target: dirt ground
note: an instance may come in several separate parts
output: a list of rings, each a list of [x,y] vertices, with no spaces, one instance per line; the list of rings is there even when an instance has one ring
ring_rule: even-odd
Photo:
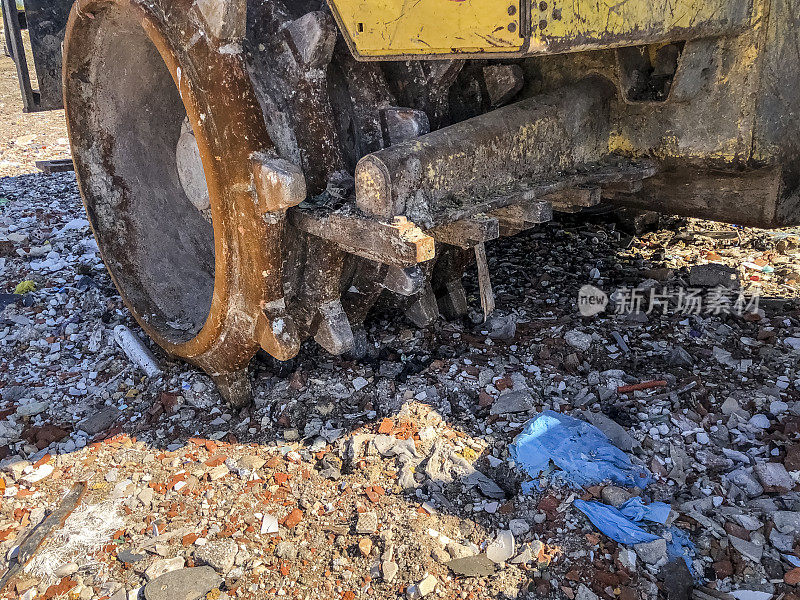
[[[0,57],[0,548],[1,569],[26,555],[25,539],[77,484],[87,486],[79,507],[0,594],[2,598],[160,599],[287,598],[317,599],[398,598],[718,599],[799,600],[800,569],[800,238],[797,230],[764,231],[662,215],[647,233],[632,232],[630,212],[564,217],[489,247],[498,311],[486,324],[480,320],[475,273],[465,276],[474,318],[416,329],[389,305],[367,322],[371,350],[362,360],[333,357],[307,343],[296,361],[281,365],[260,357],[252,362],[255,404],[238,413],[223,404],[206,375],[151,348],[163,374],[148,379],[115,343],[115,327],[124,326],[143,337],[111,284],[88,228],[73,174],[43,175],[34,161],[69,156],[62,111],[23,115],[12,61]],[[588,448],[533,449],[530,421],[570,417],[566,423],[602,432]],[[645,512],[668,503],[667,513],[631,523],[639,543],[613,541],[608,508],[626,503]],[[578,290],[588,284],[612,297],[604,313],[581,316]],[[548,468],[526,471],[519,463],[543,459]],[[606,516],[589,521],[583,500]],[[690,297],[703,300],[696,312],[685,302]],[[558,439],[581,442],[577,430]],[[634,480],[609,477],[620,469]]]

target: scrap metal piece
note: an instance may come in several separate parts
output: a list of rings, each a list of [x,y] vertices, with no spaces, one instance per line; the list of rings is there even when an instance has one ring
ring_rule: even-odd
[[[429,234],[433,236],[436,241],[440,243],[463,248],[471,248],[479,243],[484,243],[498,238],[500,234],[500,225],[498,219],[493,216],[481,215],[460,220],[428,230]]]
[[[290,220],[295,227],[305,232],[334,243],[347,252],[378,262],[398,266],[404,268],[432,259],[435,254],[434,238],[426,235],[413,223],[404,217],[398,217],[391,223],[366,218],[344,212],[324,212],[311,210],[295,209],[290,212]]]
[[[547,201],[542,200],[540,201],[524,201],[520,203],[494,210],[490,214],[498,220],[502,228],[509,230],[521,231],[529,228],[537,224],[545,223],[553,219],[553,208],[551,203]]]
[[[211,372],[209,374],[221,396],[235,409],[243,408],[252,402],[252,387],[248,373],[247,367],[234,371],[226,371],[218,373]]]
[[[465,249],[458,246],[447,245],[442,248],[433,271],[432,282],[441,314],[447,319],[455,319],[466,315],[468,311],[467,295],[462,282],[463,274],[472,260],[473,253],[471,249]]]
[[[207,28],[207,33],[221,43],[227,43],[241,40],[245,36],[246,28],[247,0],[196,0],[195,4]]]
[[[424,111],[412,108],[388,107],[380,111],[380,117],[384,140],[387,147],[396,144],[430,133],[430,125],[428,117]]]
[[[404,312],[407,318],[417,327],[426,327],[435,322],[439,315],[437,300],[430,283],[426,283],[422,291],[415,296],[410,304],[407,305]]]
[[[401,268],[390,264],[386,269],[386,273],[380,285],[384,288],[393,293],[403,296],[412,296],[420,293],[425,285],[425,275],[422,271],[419,266],[414,266],[405,268]]]
[[[50,534],[56,529],[61,527],[69,516],[78,506],[81,502],[87,489],[87,482],[75,482],[71,489],[54,510],[20,543],[16,558],[12,559],[10,566],[0,581],[0,593],[16,576],[20,574],[25,566],[33,557],[35,553]]]
[[[324,304],[319,307],[319,318],[314,336],[315,341],[331,354],[339,355],[353,348],[355,343],[355,337],[347,316],[344,310],[340,298]]]
[[[281,211],[297,205],[306,199],[307,193],[305,177],[300,167],[284,159],[272,157],[262,153],[256,153],[251,158],[254,185],[259,208],[265,212]]]
[[[485,245],[481,243],[476,245],[474,248],[478,272],[478,280],[480,292],[481,304],[484,311],[484,322],[495,309],[495,299],[491,281],[485,249]]]
[[[485,66],[482,71],[483,77],[492,107],[498,107],[504,105],[520,92],[524,84],[524,73],[522,67],[516,64],[510,65],[500,65],[496,64]]]

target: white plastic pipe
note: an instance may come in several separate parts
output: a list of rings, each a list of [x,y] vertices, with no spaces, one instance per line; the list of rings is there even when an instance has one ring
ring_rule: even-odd
[[[138,336],[133,333],[129,328],[123,325],[119,325],[114,328],[114,336],[117,343],[129,359],[139,367],[149,377],[155,377],[161,375],[162,371],[154,356]]]

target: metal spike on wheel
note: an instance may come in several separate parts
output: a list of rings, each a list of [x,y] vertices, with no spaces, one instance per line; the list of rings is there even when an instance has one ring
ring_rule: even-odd
[[[478,279],[480,291],[481,304],[483,309],[485,321],[488,317],[495,309],[495,300],[491,282],[484,243],[478,243],[474,248],[478,272]]]

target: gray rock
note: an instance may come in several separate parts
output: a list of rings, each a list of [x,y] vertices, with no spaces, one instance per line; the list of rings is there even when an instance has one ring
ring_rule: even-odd
[[[381,566],[381,570],[383,578],[386,582],[391,582],[396,576],[399,570],[399,567],[396,562],[392,561],[384,561]]]
[[[144,588],[144,596],[146,600],[199,600],[205,597],[207,593],[221,585],[223,579],[209,566],[186,568],[169,572],[149,582]]]
[[[770,530],[769,539],[770,543],[778,550],[782,552],[791,554],[793,552],[794,542],[794,536],[790,534],[785,534],[781,533],[776,529],[774,528]]]
[[[490,560],[497,564],[504,563],[513,557],[515,553],[515,541],[512,532],[508,530],[503,530],[498,532],[497,536],[493,542],[489,544],[486,550],[486,554]]]
[[[231,570],[234,565],[235,557],[238,551],[238,545],[232,540],[226,538],[221,540],[216,540],[200,547],[195,554],[195,558],[204,563],[212,567],[217,571],[224,574]]]
[[[763,546],[742,539],[729,534],[728,538],[729,542],[740,554],[756,563],[760,563],[763,553]]]
[[[667,354],[666,361],[669,365],[681,367],[690,368],[694,366],[694,361],[692,357],[685,349],[680,346],[676,346]]]
[[[107,430],[111,427],[121,414],[120,410],[113,406],[104,406],[103,408],[88,417],[79,423],[76,428],[85,432],[90,435],[95,435]]]
[[[154,580],[168,572],[175,571],[184,567],[185,562],[183,557],[177,556],[170,559],[160,559],[156,560],[146,569],[144,574],[146,579],[149,581]]]
[[[568,345],[583,352],[587,352],[591,348],[592,342],[592,336],[577,330],[571,330],[565,334],[564,339]]]
[[[497,499],[504,499],[506,496],[505,492],[500,488],[498,484],[480,471],[475,470],[463,479],[462,483],[465,487],[469,488],[477,486],[481,493],[488,498]]]
[[[625,502],[634,496],[629,490],[619,487],[609,485],[604,487],[601,493],[601,497],[604,502],[618,508]]]
[[[683,560],[679,559],[669,561],[661,570],[659,576],[664,582],[664,589],[666,596],[666,600],[688,600],[694,587],[694,581],[691,573]]]
[[[520,519],[513,519],[509,521],[509,528],[515,537],[519,537],[525,534],[530,530],[530,526],[526,520]]]
[[[378,526],[378,521],[377,514],[373,511],[368,511],[359,514],[356,525],[356,533],[366,535],[376,533]]]
[[[647,564],[659,566],[666,563],[668,557],[667,552],[667,543],[665,539],[661,538],[650,542],[635,544],[634,549],[638,557]]]
[[[752,474],[742,467],[733,471],[726,476],[728,480],[743,490],[748,497],[753,498],[764,493],[764,489],[758,482]]]
[[[459,558],[450,561],[446,564],[452,571],[458,575],[469,577],[485,577],[491,575],[495,572],[495,563],[484,554],[475,555]]]
[[[716,287],[720,286],[730,289],[735,289],[739,287],[738,273],[736,269],[725,265],[712,263],[701,265],[696,265],[691,268],[689,274],[689,282],[690,286],[708,287]]]
[[[641,444],[629,434],[626,429],[602,413],[597,412],[583,411],[582,415],[586,421],[598,428],[601,432],[607,436],[613,445],[626,452],[630,452]]]
[[[792,511],[777,511],[772,516],[773,522],[778,531],[784,534],[791,534],[796,538],[800,537],[800,512]]]
[[[574,600],[600,600],[596,594],[583,584],[580,584]]]
[[[504,340],[509,340],[513,339],[516,333],[516,321],[512,315],[501,316],[499,315],[494,315],[489,317],[486,323],[481,327],[481,331],[488,330],[488,334],[491,339]]]
[[[527,412],[534,408],[534,400],[530,393],[523,390],[511,391],[500,395],[492,405],[490,411],[490,415],[500,415]]]
[[[772,492],[787,492],[794,488],[794,482],[782,463],[767,462],[765,463],[759,463],[754,466],[754,472],[765,489]]]

